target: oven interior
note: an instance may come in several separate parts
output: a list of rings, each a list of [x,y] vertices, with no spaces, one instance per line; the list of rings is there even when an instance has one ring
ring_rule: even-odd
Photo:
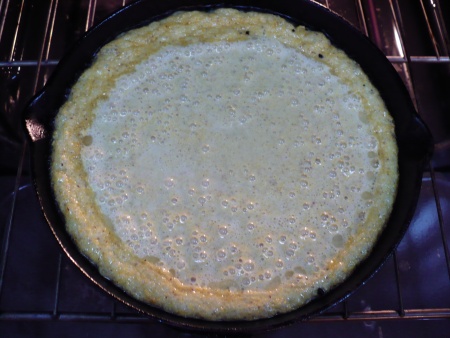
[[[29,148],[24,136],[22,112],[31,98],[42,88],[66,51],[92,26],[132,1],[94,0],[52,0],[40,1],[0,0],[0,311],[0,337],[71,337],[118,336],[142,337],[150,335],[191,337],[202,334],[180,330],[146,317],[115,300],[91,282],[66,256],[53,236],[42,214],[30,177]],[[259,335],[265,337],[280,337],[288,335],[313,335],[319,337],[395,337],[440,337],[448,334],[450,327],[450,113],[450,62],[449,53],[450,3],[443,0],[319,0],[321,4],[342,16],[369,37],[385,54],[402,78],[419,114],[428,126],[434,138],[435,150],[424,174],[418,207],[410,226],[399,246],[378,273],[347,299],[314,318]]]

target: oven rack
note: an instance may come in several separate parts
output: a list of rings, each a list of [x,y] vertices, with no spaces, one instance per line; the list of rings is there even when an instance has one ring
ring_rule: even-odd
[[[42,217],[33,190],[28,167],[28,146],[22,135],[21,112],[31,98],[42,88],[67,48],[88,29],[114,11],[128,4],[130,1],[107,1],[95,0],[73,1],[49,0],[40,2],[26,1],[0,0],[0,105],[0,152],[0,330],[11,327],[7,323],[44,322],[138,324],[160,327],[160,323],[124,306],[91,285],[91,281],[82,276],[57,245]],[[450,225],[450,128],[443,122],[450,108],[449,98],[428,87],[450,88],[444,74],[450,76],[448,21],[448,4],[434,0],[420,0],[412,2],[404,0],[322,0],[318,2],[342,16],[368,36],[386,55],[402,78],[420,115],[428,124],[436,142],[436,151],[424,175],[419,206],[410,228],[398,248],[378,273],[363,287],[344,301],[308,322],[318,326],[339,323],[361,322],[366,326],[375,326],[382,322],[414,322],[428,320],[426,325],[437,330],[443,327],[450,328],[450,255],[449,251]],[[68,304],[69,289],[87,291],[92,297],[81,295],[82,300],[98,302],[102,305]],[[21,255],[17,251],[39,252],[45,245],[49,254],[33,259]],[[23,282],[27,277],[44,275],[43,281]],[[427,283],[439,289],[426,291]],[[13,266],[16,261],[25,262],[25,266]],[[45,298],[35,296],[36,291],[44,294]],[[416,255],[415,251],[424,249],[425,253]],[[19,242],[24,237],[28,238],[26,244]],[[32,237],[28,232],[30,228],[35,229]],[[29,276],[24,270],[35,270]],[[289,329],[298,329],[299,323]],[[33,250],[24,245],[34,245]],[[429,282],[436,279],[438,283]]]

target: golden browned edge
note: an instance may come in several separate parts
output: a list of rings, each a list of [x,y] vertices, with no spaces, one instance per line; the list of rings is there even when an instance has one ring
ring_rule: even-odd
[[[294,27],[283,19],[275,16],[257,13],[245,13],[229,9],[222,9],[211,13],[189,12],[176,14],[166,19],[124,34],[102,48],[92,66],[84,72],[73,87],[70,97],[57,116],[54,137],[51,173],[56,198],[65,217],[67,230],[74,239],[81,251],[99,267],[100,272],[135,298],[175,314],[211,320],[247,320],[268,317],[295,309],[310,301],[317,293],[318,288],[328,290],[346,278],[360,261],[366,257],[384,226],[390,213],[396,192],[397,180],[397,151],[392,120],[377,91],[357,64],[346,56],[344,52],[332,46],[327,38],[321,33],[306,31],[304,27]],[[342,250],[328,266],[328,272],[317,275],[309,285],[283,284],[271,291],[235,291],[183,285],[168,272],[144,259],[138,259],[115,234],[109,219],[101,213],[95,201],[95,195],[89,186],[81,158],[82,139],[94,116],[93,112],[99,101],[107,98],[109,90],[114,87],[116,79],[122,75],[133,72],[137,64],[167,45],[186,45],[199,42],[235,41],[251,39],[253,35],[273,37],[330,67],[333,73],[354,89],[354,94],[362,98],[366,112],[365,117],[373,127],[373,132],[379,143],[378,152],[380,167],[375,189],[373,207],[367,212],[367,220],[349,241],[346,250]],[[325,55],[323,59],[318,58],[318,54]],[[349,255],[355,259],[348,260]]]

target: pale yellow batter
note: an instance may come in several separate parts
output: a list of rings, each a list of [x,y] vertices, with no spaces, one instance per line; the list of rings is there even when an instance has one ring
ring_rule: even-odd
[[[296,28],[277,16],[224,9],[209,13],[179,13],[165,20],[125,34],[102,49],[93,65],[83,74],[57,118],[52,168],[55,192],[67,221],[67,228],[83,252],[98,265],[102,273],[137,298],[180,315],[218,320],[263,318],[294,309],[313,299],[319,288],[326,291],[347,277],[357,263],[366,256],[387,220],[395,196],[397,177],[397,153],[392,121],[378,94],[357,64],[331,45],[323,35]]]

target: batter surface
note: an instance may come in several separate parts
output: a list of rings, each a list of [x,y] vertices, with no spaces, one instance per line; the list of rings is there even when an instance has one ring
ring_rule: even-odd
[[[176,14],[164,20],[124,34],[103,48],[90,68],[83,73],[57,117],[52,166],[54,188],[70,232],[83,252],[98,266],[102,273],[136,298],[180,315],[214,320],[249,319],[268,317],[297,308],[316,296],[319,288],[326,291],[344,279],[367,254],[384,226],[394,201],[397,179],[397,152],[392,120],[377,92],[358,65],[337,49],[321,34],[295,27],[276,16],[222,9],[211,13],[189,12]]]

